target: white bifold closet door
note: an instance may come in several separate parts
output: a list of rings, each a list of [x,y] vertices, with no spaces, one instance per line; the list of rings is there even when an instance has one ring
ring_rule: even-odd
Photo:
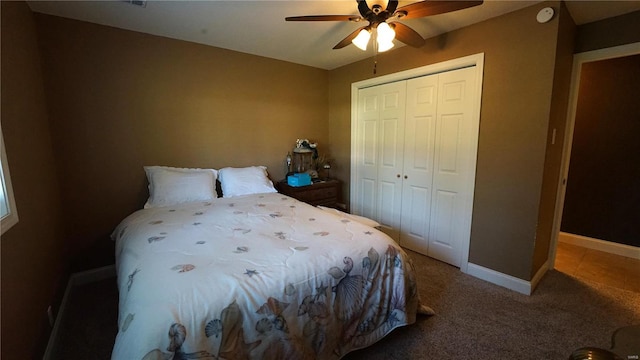
[[[460,267],[462,245],[470,236],[471,204],[475,174],[475,143],[472,139],[477,138],[477,122],[472,121],[476,94],[476,70],[472,67],[385,84],[359,90],[357,115],[358,129],[356,136],[357,152],[355,189],[357,201],[351,206],[354,212],[380,222],[383,230],[405,247]],[[476,138],[470,135],[475,131]]]
[[[359,108],[358,119],[361,123],[358,142],[361,146],[361,157],[357,171],[358,197],[361,201],[358,213],[379,222],[390,236],[397,240],[399,236],[401,209],[402,180],[400,175],[403,165],[403,145],[406,102],[406,81],[402,81],[377,86],[360,90],[358,104]]]

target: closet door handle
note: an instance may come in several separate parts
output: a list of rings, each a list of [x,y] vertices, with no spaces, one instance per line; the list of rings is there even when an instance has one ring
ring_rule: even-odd
[[[408,179],[408,176],[406,175],[404,175],[404,179]]]
[[[399,174],[397,174],[397,178],[400,178],[402,176]]]

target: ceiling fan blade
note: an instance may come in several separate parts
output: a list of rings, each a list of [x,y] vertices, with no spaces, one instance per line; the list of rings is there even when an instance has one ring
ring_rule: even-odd
[[[429,1],[427,0],[403,6],[397,9],[395,13],[402,12],[406,12],[406,16],[400,17],[403,19],[409,19],[441,14],[453,11],[460,10],[483,4],[483,1]]]
[[[367,18],[367,17],[372,11],[368,6],[366,2],[366,0],[356,0],[358,3],[358,9],[360,14],[363,18]]]
[[[392,25],[394,29],[396,35],[396,39],[410,46],[415,47],[420,47],[424,45],[425,41],[420,34],[411,28],[399,22],[394,22],[389,25]]]
[[[360,28],[359,28],[350,34],[333,47],[333,49],[340,49],[345,47],[350,44],[353,39],[358,35],[360,31],[367,28],[369,26],[365,26]]]
[[[311,15],[309,16],[294,16],[285,18],[286,21],[357,21],[360,17],[353,15]]]
[[[398,5],[398,1],[396,0],[389,0],[387,6],[385,10],[387,11],[389,15],[393,14],[396,10]]]

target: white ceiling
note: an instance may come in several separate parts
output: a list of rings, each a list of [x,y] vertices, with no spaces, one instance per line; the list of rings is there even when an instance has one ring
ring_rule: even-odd
[[[148,1],[144,8],[121,1],[57,1],[27,1],[33,11],[177,39],[184,40],[330,70],[372,56],[371,51],[364,52],[352,45],[339,50],[332,50],[333,46],[362,25],[350,22],[285,22],[284,18],[288,16],[313,15],[358,15],[356,1],[339,0],[253,1],[242,0],[228,1]],[[446,14],[402,21],[427,38],[539,3],[540,1],[523,1],[486,0],[482,5]],[[579,1],[573,0],[566,3],[577,24],[582,24],[634,11],[640,10],[640,1]],[[416,1],[400,1],[401,7]],[[369,4],[384,1],[380,0],[368,0]],[[395,40],[396,47],[404,45]]]

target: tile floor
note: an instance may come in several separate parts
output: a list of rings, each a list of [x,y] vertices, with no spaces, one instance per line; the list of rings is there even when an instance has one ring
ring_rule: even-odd
[[[608,253],[562,242],[558,242],[556,256],[555,269],[566,274],[577,278],[609,285],[615,287],[640,293],[640,260]]]

